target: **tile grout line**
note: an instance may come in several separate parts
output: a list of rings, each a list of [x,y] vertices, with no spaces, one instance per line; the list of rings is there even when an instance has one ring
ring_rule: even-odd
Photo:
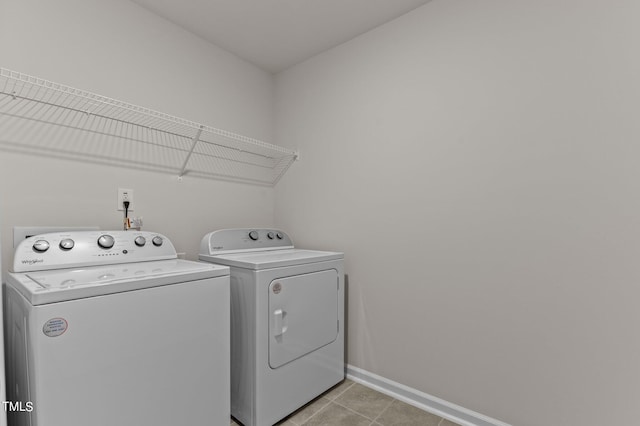
[[[299,424],[294,421],[290,417],[288,420],[292,423],[297,426],[301,426],[306,423],[317,414],[331,404],[334,400],[345,392],[355,384],[355,382],[353,382],[343,390],[332,399],[328,398],[323,394],[315,399],[319,399],[323,398],[327,399],[328,403],[323,406],[318,410],[306,419],[301,423]],[[307,403],[310,404],[311,402]]]
[[[356,383],[354,382],[353,382],[348,386],[343,390],[343,391],[338,394],[332,399],[330,399],[330,401],[334,401],[337,398],[342,395]],[[327,399],[329,399],[328,397]]]
[[[385,411],[390,408],[394,401],[397,399],[393,398],[391,400],[383,410],[372,420],[372,424],[376,422],[378,418],[380,418]]]
[[[337,396],[332,402],[341,407],[346,409],[351,412],[357,415],[370,421],[372,426],[376,421],[391,405],[395,400],[395,398],[391,397],[391,399],[385,407],[378,415],[371,419],[363,414],[356,411],[338,402],[337,401],[338,397],[345,393],[348,389],[352,387],[357,382],[353,382],[352,384]]]
[[[290,418],[287,418],[286,422],[287,421],[288,421],[292,423],[296,426],[301,426],[301,425],[294,421]]]
[[[290,418],[288,419],[297,426],[301,426],[305,424],[306,423],[318,413],[323,410],[330,405],[332,401],[328,398],[324,397],[321,397],[314,400],[314,402],[320,399],[324,398],[327,402],[320,408],[303,421],[301,423],[297,423]],[[312,402],[308,403],[309,404]]]
[[[358,412],[348,407],[337,402],[333,401],[333,403],[355,414],[367,420],[373,421],[373,420]]]
[[[375,418],[376,420],[380,415],[380,414],[373,419],[368,418],[368,417],[363,414],[356,411],[342,404],[335,401],[332,401],[333,403],[354,413],[363,418],[372,421],[370,422],[375,422]],[[386,408],[382,410],[382,412],[384,411],[390,406],[394,399],[392,397],[392,400]]]
[[[315,412],[310,416],[302,423],[299,425],[292,421],[292,423],[296,424],[297,426],[301,426],[305,424],[319,413],[326,409],[334,402],[330,400],[327,401],[330,401],[321,408]]]

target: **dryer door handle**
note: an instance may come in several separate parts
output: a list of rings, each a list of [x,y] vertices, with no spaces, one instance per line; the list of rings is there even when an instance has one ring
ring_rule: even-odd
[[[282,336],[287,330],[286,320],[287,312],[282,309],[278,309],[273,312],[273,331],[274,337]]]

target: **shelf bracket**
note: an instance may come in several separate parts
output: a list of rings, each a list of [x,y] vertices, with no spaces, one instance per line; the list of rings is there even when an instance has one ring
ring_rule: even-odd
[[[204,126],[201,125],[197,133],[192,140],[192,146],[185,159],[178,177],[180,179],[182,178],[186,170],[186,167],[192,154],[194,150],[196,145],[200,139]]]

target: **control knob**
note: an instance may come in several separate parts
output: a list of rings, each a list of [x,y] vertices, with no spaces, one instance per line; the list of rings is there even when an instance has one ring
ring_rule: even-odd
[[[163,239],[159,236],[154,236],[152,240],[153,245],[158,247],[163,245]]]
[[[41,253],[45,252],[49,249],[50,245],[48,241],[44,240],[39,240],[35,241],[32,247],[35,252]]]
[[[258,240],[259,236],[258,232],[256,231],[250,231],[249,234],[249,238],[254,241]]]
[[[146,239],[142,236],[137,236],[134,241],[136,246],[141,247],[143,247],[146,243]]]
[[[282,238],[283,240],[283,234],[279,232],[277,232],[276,235],[277,239],[281,240]]]
[[[113,247],[115,242],[114,238],[110,235],[104,234],[99,237],[97,241],[98,246],[104,249],[108,249]]]
[[[270,240],[274,239],[274,233],[270,231],[270,232],[267,233],[268,240],[269,238]]]
[[[59,245],[60,249],[67,251],[72,249],[74,246],[75,245],[74,240],[68,238],[60,241]]]

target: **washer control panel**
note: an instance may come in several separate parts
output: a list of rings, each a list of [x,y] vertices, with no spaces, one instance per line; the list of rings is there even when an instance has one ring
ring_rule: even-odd
[[[201,242],[200,255],[206,255],[219,254],[233,252],[275,249],[294,248],[293,243],[290,238],[285,232],[276,229],[244,228],[238,229],[225,229],[211,232],[205,235]]]
[[[20,243],[16,249],[13,264],[13,272],[23,272],[76,267],[170,259],[177,258],[176,250],[170,241],[163,235],[151,232],[119,231],[75,231],[71,232],[42,234],[27,238]]]

